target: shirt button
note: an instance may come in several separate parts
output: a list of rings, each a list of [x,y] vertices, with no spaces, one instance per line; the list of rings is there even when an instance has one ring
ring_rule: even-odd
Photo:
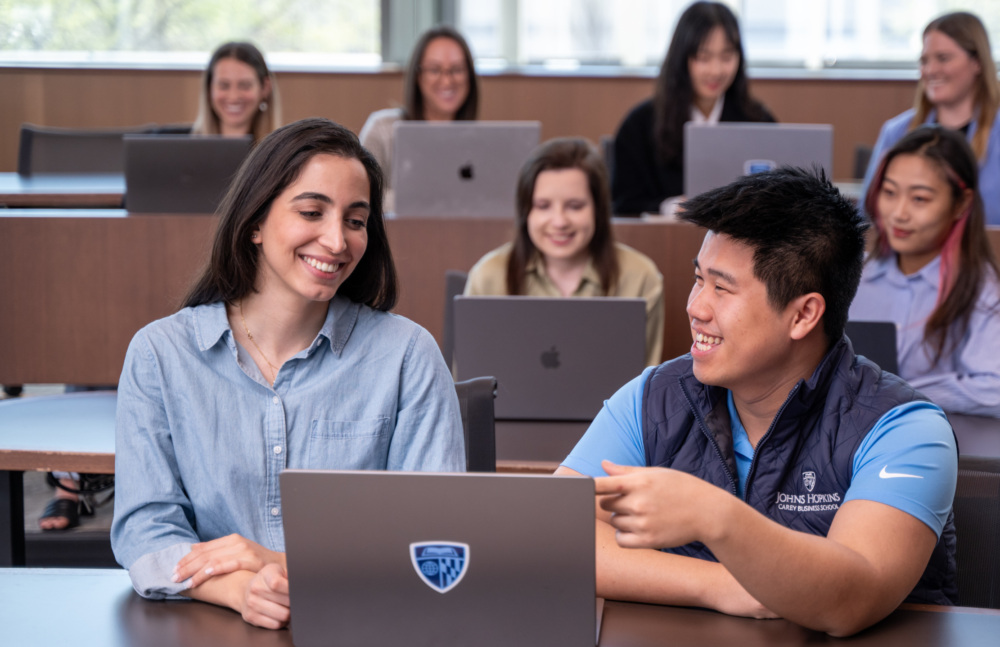
[[[273,396],[272,400],[274,404],[278,404],[279,403],[279,399],[278,396]]]
[[[278,507],[272,507],[270,511],[272,516],[277,516],[281,513]]]
[[[282,451],[282,447],[279,445],[275,445],[277,446],[274,446],[273,450],[275,454],[280,454]]]

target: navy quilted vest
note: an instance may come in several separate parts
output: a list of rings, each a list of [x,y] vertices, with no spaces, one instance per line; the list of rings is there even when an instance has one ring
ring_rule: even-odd
[[[856,355],[846,337],[835,344],[808,381],[801,381],[793,388],[769,430],[757,445],[746,485],[745,501],[764,515],[794,530],[825,536],[850,484],[854,454],[879,417],[897,405],[924,398],[904,381]],[[643,434],[647,465],[668,467],[690,473],[737,494],[737,475],[725,388],[705,386],[694,377],[689,354],[660,365],[648,378],[643,393]],[[950,515],[924,574],[906,601],[947,605],[956,603],[955,528]],[[667,551],[715,561],[710,550],[698,542]]]

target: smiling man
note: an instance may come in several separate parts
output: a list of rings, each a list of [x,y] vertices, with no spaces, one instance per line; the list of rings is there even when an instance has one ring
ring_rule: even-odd
[[[954,529],[950,512],[958,473],[955,437],[942,411],[897,377],[855,354],[843,331],[861,273],[866,225],[854,207],[824,178],[799,169],[784,168],[747,177],[688,201],[681,218],[708,230],[694,265],[694,281],[687,308],[693,343],[689,354],[649,369],[612,396],[557,473],[597,477],[597,593],[602,597],[713,608],[726,613],[758,617],[778,616],[836,635],[852,634],[882,619],[904,600],[953,605],[955,598]]]

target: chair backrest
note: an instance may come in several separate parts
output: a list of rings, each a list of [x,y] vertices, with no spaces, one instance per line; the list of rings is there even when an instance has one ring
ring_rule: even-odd
[[[21,125],[18,161],[18,173],[25,175],[36,173],[124,173],[124,147],[123,138],[125,134],[148,132],[152,126],[142,126],[126,129],[75,129],[44,127],[26,123]]]
[[[480,377],[455,383],[460,406],[465,439],[467,460],[467,472],[496,472],[496,455],[494,405],[497,383],[494,377]]]
[[[957,488],[953,506],[957,538],[958,601],[960,605],[1000,609],[1000,458],[960,456]]]
[[[454,343],[454,297],[463,294],[468,276],[466,272],[455,270],[447,270],[445,274],[445,294],[444,317],[442,337],[442,352],[447,365],[451,368],[452,366]]]

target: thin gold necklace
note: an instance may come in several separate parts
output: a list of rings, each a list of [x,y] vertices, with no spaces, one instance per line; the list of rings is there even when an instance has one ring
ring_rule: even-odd
[[[271,381],[272,387],[276,379],[276,374],[279,369],[264,354],[255,340],[246,323],[243,312],[242,299],[239,303],[239,308],[241,316],[241,320],[246,334],[249,339],[261,357],[270,368],[272,377]]]

